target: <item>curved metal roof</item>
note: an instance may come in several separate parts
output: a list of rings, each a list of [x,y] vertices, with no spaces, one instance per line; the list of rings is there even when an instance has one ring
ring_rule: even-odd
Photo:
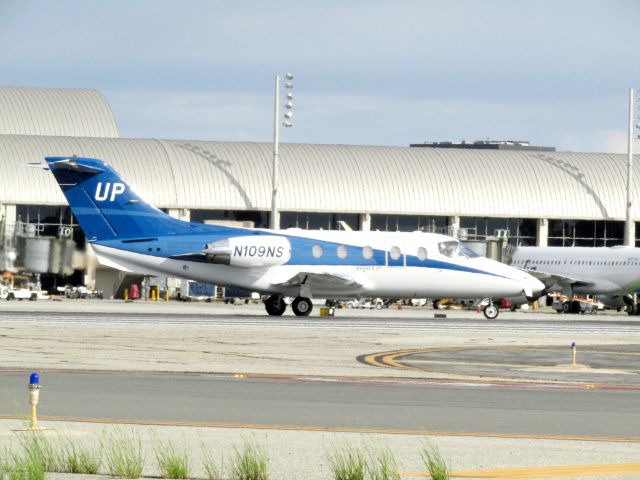
[[[280,206],[281,210],[507,217],[518,218],[621,219],[625,217],[626,155],[554,152],[504,151],[334,145],[282,144],[280,150],[281,191]],[[52,176],[39,170],[23,167],[24,162],[38,162],[45,156],[79,155],[103,159],[113,165],[146,199],[163,208],[270,210],[272,145],[267,143],[183,141],[178,140],[83,138],[0,135],[0,204],[66,204]],[[635,199],[640,198],[640,172],[636,168],[633,181]],[[640,209],[634,208],[633,217],[640,219]]]
[[[97,137],[118,137],[116,125],[111,109],[103,95],[96,90],[86,89],[26,88],[0,87],[0,134],[64,136]]]

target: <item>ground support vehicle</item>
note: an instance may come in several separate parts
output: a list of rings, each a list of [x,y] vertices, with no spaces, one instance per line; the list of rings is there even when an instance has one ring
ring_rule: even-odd
[[[565,296],[561,296],[553,298],[552,307],[559,313],[571,313],[575,314],[580,313],[584,314],[585,313],[596,314],[599,310],[605,308],[600,303],[592,299],[576,297],[570,299]]]

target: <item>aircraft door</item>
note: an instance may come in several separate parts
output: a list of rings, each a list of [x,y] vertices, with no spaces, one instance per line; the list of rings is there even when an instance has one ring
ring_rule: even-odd
[[[386,266],[394,266],[392,267],[405,266],[406,264],[406,253],[404,247],[404,243],[401,238],[397,237],[388,237],[385,242],[385,249],[386,251],[385,256],[386,262]]]

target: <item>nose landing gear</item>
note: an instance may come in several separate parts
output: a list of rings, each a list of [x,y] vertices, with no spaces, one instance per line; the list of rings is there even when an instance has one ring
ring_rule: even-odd
[[[498,317],[499,313],[499,309],[497,304],[492,300],[494,299],[489,299],[489,303],[482,309],[484,315],[486,319],[492,320]]]

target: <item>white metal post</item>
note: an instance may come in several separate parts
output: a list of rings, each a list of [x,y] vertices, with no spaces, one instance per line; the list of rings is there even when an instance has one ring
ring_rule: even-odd
[[[277,204],[278,196],[278,173],[279,127],[279,101],[280,89],[279,85],[280,79],[276,74],[275,81],[274,121],[274,134],[273,157],[272,188],[272,200],[270,225],[271,229],[278,230],[280,226],[280,218]]]
[[[633,123],[634,101],[634,92],[632,87],[629,91],[629,108],[628,131],[628,153],[626,194],[627,192],[626,213],[624,236],[624,246],[635,246],[635,224],[632,218],[632,208],[633,202],[631,190],[632,186],[633,149],[633,138],[634,128]]]

